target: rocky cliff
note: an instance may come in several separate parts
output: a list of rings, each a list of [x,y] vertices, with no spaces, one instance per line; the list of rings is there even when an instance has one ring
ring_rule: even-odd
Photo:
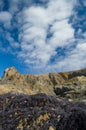
[[[52,130],[86,130],[86,69],[68,72],[60,73],[53,73],[38,75],[25,74],[25,75],[19,73],[14,67],[9,67],[11,68],[6,69],[1,79],[0,80],[0,130]]]
[[[81,100],[85,101],[86,97],[86,69],[79,70],[75,71],[60,73],[56,73],[42,74],[38,75],[28,74],[21,74],[14,68],[16,67],[10,67],[5,70],[3,75],[1,79],[0,80],[0,94],[4,94],[10,92],[17,94],[18,93],[22,93],[31,95],[33,94],[44,93],[48,95],[51,95],[59,97],[65,97],[69,99],[70,100]]]

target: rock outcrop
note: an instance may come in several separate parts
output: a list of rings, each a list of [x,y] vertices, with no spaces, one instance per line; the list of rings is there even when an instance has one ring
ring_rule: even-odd
[[[33,94],[44,93],[48,95],[51,95],[64,98],[65,97],[69,99],[70,100],[81,100],[85,101],[86,97],[86,69],[74,71],[61,73],[56,73],[42,74],[38,75],[28,74],[21,74],[13,67],[9,67],[11,68],[6,69],[3,76],[0,80],[0,94],[4,94],[10,92],[17,94],[18,93],[22,93],[31,95]]]

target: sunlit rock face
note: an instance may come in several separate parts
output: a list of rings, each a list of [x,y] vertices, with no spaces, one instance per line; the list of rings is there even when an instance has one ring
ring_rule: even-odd
[[[69,72],[53,73],[37,75],[31,74],[21,74],[17,71],[15,67],[10,67],[5,70],[3,76],[0,80],[0,94],[4,94],[10,92],[17,94],[18,93],[22,93],[31,95],[35,94],[44,93],[48,95],[52,95],[58,97],[64,98],[65,97],[70,100],[81,101],[86,101],[86,69],[74,71]]]
[[[9,67],[11,68],[7,68],[4,72],[4,76],[3,74],[2,81],[6,82],[4,81],[9,81],[9,82],[14,80],[16,82],[17,81],[18,83],[18,79],[19,80],[21,76],[19,72],[14,68],[16,67]]]

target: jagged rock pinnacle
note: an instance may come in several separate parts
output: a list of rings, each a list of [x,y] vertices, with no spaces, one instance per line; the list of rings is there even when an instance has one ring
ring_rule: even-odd
[[[4,74],[2,78],[4,80],[11,80],[17,77],[17,79],[20,75],[20,74],[16,69],[15,67],[9,67],[11,68],[7,68],[4,72]]]

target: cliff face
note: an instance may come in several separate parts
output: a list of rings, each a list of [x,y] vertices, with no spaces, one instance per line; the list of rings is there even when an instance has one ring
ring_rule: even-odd
[[[6,69],[3,76],[0,80],[0,94],[4,94],[9,92],[16,93],[22,93],[31,95],[33,94],[44,93],[48,95],[51,95],[61,97],[66,97],[71,100],[72,99],[77,100],[85,100],[86,96],[86,69],[75,71],[60,73],[53,73],[37,75],[26,74],[24,75],[19,73],[14,67],[9,67],[11,68]]]

